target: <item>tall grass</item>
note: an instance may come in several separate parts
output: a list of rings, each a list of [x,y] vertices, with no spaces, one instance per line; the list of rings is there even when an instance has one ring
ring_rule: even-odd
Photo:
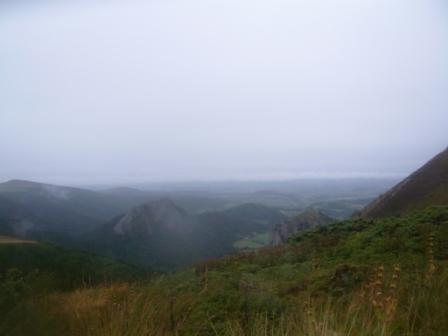
[[[211,310],[200,320],[196,319],[199,301],[204,299],[200,291],[173,294],[165,293],[161,282],[150,285],[131,285],[127,283],[107,285],[91,288],[80,289],[70,293],[54,294],[47,298],[49,306],[53,307],[51,313],[67,322],[67,335],[106,336],[153,336],[176,335],[271,336],[285,336],[290,335],[305,336],[363,336],[378,335],[382,336],[397,335],[448,335],[448,272],[435,272],[430,280],[423,276],[417,282],[398,281],[397,266],[388,271],[381,268],[374,270],[374,286],[370,292],[368,283],[354,294],[349,302],[342,300],[320,296],[297,299],[297,303],[280,313],[250,311],[247,315],[239,314],[224,319]],[[379,289],[384,290],[381,301],[376,294]],[[390,296],[394,302],[394,309],[389,308]],[[397,292],[387,292],[395,284]],[[378,278],[383,282],[378,285]]]
[[[301,236],[296,242],[277,248],[237,255],[201,263],[190,269],[168,275],[161,275],[140,283],[112,283],[52,294],[33,295],[27,303],[21,304],[8,320],[10,329],[4,329],[0,318],[0,334],[10,335],[163,336],[218,336],[288,336],[448,336],[448,225],[448,210],[440,214],[437,209],[418,217],[386,219],[377,223],[347,222]]]

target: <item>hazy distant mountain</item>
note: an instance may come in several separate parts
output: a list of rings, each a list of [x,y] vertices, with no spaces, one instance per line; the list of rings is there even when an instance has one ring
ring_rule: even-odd
[[[268,234],[280,223],[284,223],[277,233],[277,242],[296,231],[295,226],[288,222],[279,210],[260,204],[284,204],[289,206],[297,201],[296,208],[286,208],[293,213],[302,208],[301,204],[313,203],[320,209],[343,216],[358,204],[355,195],[365,195],[370,188],[380,188],[381,184],[361,184],[344,181],[336,184],[317,183],[316,188],[323,190],[311,193],[313,182],[301,183],[307,197],[290,196],[286,202],[283,194],[271,191],[240,193],[218,193],[196,190],[164,190],[148,191],[125,187],[96,191],[18,180],[0,183],[0,234],[5,234],[60,243],[65,245],[82,247],[156,269],[171,269],[181,267],[203,259],[221,256],[235,251],[236,242],[248,242],[254,237],[265,237],[262,244],[269,242]],[[349,203],[329,203],[324,200],[334,197],[321,198],[318,194],[326,190],[334,194],[341,189],[345,191],[337,195],[348,197]],[[298,227],[307,226],[298,221]]]
[[[172,183],[146,184],[136,185],[135,188],[140,189],[140,193],[148,193],[155,197],[140,201],[142,203],[157,199],[168,198],[191,213],[223,210],[243,204],[251,203],[264,205],[270,207],[301,211],[311,206],[319,208],[332,217],[345,218],[349,217],[355,210],[359,210],[380,194],[386,191],[400,180],[395,178],[357,178],[323,179],[312,178],[282,181],[223,181]],[[126,188],[114,188],[113,193],[118,196],[121,192],[127,197],[134,192]],[[338,201],[341,200],[348,201],[344,204]],[[338,204],[328,204],[337,200]]]
[[[335,221],[335,220],[329,217],[318,210],[312,208],[308,208],[307,210],[295,217],[284,221],[276,226],[272,233],[272,245],[279,245],[287,242],[288,238],[294,235],[300,231],[312,228],[317,226],[326,225],[331,223]]]
[[[182,234],[191,228],[189,217],[185,210],[178,207],[170,200],[162,200],[154,202],[148,203],[134,208],[116,220],[113,220],[110,225],[113,232],[118,235],[125,236],[135,236],[139,238],[150,238],[164,231],[174,234]]]
[[[18,235],[24,237],[31,237],[46,238],[56,233],[67,234],[78,234],[93,229],[107,220],[128,209],[130,205],[115,197],[92,191],[76,188],[52,185],[20,180],[12,180],[0,185],[0,229],[5,233]]]
[[[216,215],[230,219],[237,220],[246,220],[253,221],[259,223],[261,227],[268,228],[277,222],[282,221],[285,217],[276,209],[263,205],[251,203],[244,204],[233,207],[226,210],[213,213],[208,213],[202,214],[202,217],[206,217]]]
[[[176,185],[159,186],[152,191],[126,187],[120,187],[107,190],[96,191],[18,180],[12,180],[5,183],[0,183],[0,233],[13,234],[38,239],[42,239],[60,242],[62,236],[79,234],[96,228],[116,216],[138,205],[164,198],[168,198],[191,214],[207,213],[229,209],[248,203],[255,203],[273,207],[287,209],[293,213],[311,205],[332,216],[343,218],[350,212],[363,206],[366,202],[358,204],[357,199],[366,195],[378,194],[390,182],[384,181],[303,181],[244,183],[228,182],[216,185],[212,183],[208,191],[209,185],[193,184],[175,190]],[[222,222],[224,214],[208,216]],[[333,200],[346,199],[349,203],[333,203]],[[232,192],[225,192],[227,184]],[[242,189],[233,189],[242,184]],[[213,188],[219,188],[215,192]]]
[[[188,265],[194,262],[214,257],[218,257],[234,251],[233,243],[245,235],[258,230],[270,230],[279,222],[284,219],[280,211],[263,206],[250,204],[242,205],[225,211],[211,212],[196,215],[190,214],[170,200],[166,199],[143,204],[112,220],[94,232],[86,235],[84,247],[134,263],[160,270],[167,270]]]
[[[25,236],[27,231],[33,226],[32,219],[33,218],[31,210],[21,204],[0,196],[0,234],[5,234],[19,236]]]
[[[360,214],[361,217],[376,218],[391,215],[402,214],[407,212],[421,209],[431,205],[437,205],[448,204],[448,148],[436,156],[415,172],[384,194],[379,197],[363,209]]]
[[[150,191],[127,187],[119,187],[103,190],[100,192],[114,197],[122,203],[128,205],[129,207],[161,199],[170,199],[178,205],[191,213],[198,213],[208,211],[221,210],[227,208],[230,202],[229,200],[221,197],[220,195],[203,191],[171,190],[162,190],[156,189]]]

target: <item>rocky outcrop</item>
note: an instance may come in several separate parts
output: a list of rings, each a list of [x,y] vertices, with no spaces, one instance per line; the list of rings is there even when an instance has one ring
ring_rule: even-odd
[[[114,233],[121,235],[131,234],[135,233],[142,234],[149,236],[153,234],[156,230],[162,229],[175,232],[180,232],[185,229],[188,218],[188,214],[182,209],[178,207],[170,200],[159,200],[161,201],[150,202],[134,208],[117,220],[113,227]]]
[[[271,245],[279,245],[283,244],[287,242],[288,238],[294,235],[303,230],[309,229],[318,226],[329,224],[335,220],[331,218],[317,210],[313,208],[308,208],[304,212],[293,218],[288,219],[276,226],[272,233],[271,240]]]

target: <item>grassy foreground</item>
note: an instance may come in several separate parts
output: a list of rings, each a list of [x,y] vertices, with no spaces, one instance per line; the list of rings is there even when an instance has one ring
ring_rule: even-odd
[[[448,335],[448,207],[435,207],[404,217],[394,217],[375,221],[361,220],[346,221],[301,234],[285,246],[265,249],[206,262],[181,272],[157,276],[151,280],[132,282],[126,281],[107,283],[94,286],[81,286],[73,290],[57,290],[29,295],[17,301],[0,320],[0,334],[11,335],[258,335]]]

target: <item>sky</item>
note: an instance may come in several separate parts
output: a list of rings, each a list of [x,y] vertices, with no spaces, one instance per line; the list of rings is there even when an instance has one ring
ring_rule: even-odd
[[[16,178],[65,183],[94,183],[163,181],[365,177],[404,176],[448,146],[448,4],[443,0],[249,0],[49,1],[3,0],[0,4],[0,181]]]

